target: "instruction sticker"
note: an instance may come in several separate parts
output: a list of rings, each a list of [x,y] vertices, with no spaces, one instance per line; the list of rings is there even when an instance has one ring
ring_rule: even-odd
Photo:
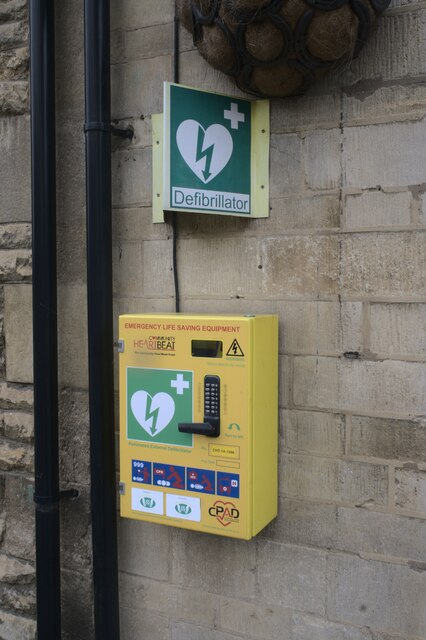
[[[166,494],[166,515],[169,517],[177,518],[199,522],[201,521],[200,499],[187,497],[188,496],[178,495]]]
[[[163,496],[162,492],[136,488],[132,488],[132,510],[159,515],[164,515]]]

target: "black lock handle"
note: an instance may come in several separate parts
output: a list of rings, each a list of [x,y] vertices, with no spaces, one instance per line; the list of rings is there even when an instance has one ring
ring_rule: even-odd
[[[210,437],[218,437],[220,434],[220,422],[217,418],[216,420],[211,420],[211,423],[179,423],[178,428],[179,432],[184,433],[189,433],[207,436]]]

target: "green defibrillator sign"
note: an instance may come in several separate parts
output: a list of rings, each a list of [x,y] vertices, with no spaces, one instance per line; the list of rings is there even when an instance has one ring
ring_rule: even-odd
[[[164,95],[164,115],[161,132],[158,116],[153,116],[154,182],[154,221],[163,221],[163,210],[224,214],[248,217],[268,217],[269,177],[269,101],[251,101],[194,89],[165,82]]]

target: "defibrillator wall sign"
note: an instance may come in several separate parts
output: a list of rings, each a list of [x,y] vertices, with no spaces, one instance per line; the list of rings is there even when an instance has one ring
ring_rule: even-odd
[[[224,214],[256,218],[268,216],[269,179],[269,101],[250,101],[165,82],[164,93],[164,116],[153,116],[154,184],[154,222],[164,221],[163,210]]]

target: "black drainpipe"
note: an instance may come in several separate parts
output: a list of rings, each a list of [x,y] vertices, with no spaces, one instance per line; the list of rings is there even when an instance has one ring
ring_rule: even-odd
[[[30,0],[30,50],[32,173],[33,340],[34,374],[35,493],[37,618],[37,637],[41,640],[60,640],[61,628],[60,603],[59,490],[58,447],[57,327],[56,250],[55,113],[54,49],[54,0]]]
[[[110,72],[110,29],[109,0],[85,0],[85,23],[86,177],[87,243],[89,385],[91,460],[91,495],[95,634],[96,640],[119,640],[118,585],[116,498],[114,419],[112,273],[111,157]]]

